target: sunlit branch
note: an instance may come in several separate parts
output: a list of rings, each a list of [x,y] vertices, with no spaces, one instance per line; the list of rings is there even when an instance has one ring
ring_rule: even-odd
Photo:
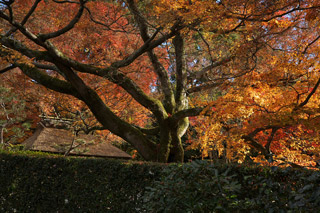
[[[10,66],[5,68],[1,70],[0,69],[0,74],[2,74],[15,68],[17,67],[14,65],[10,65]]]
[[[188,89],[187,88],[187,93],[189,94],[202,91],[208,90],[214,88],[215,88],[221,85],[223,83],[209,82],[211,83],[206,83],[199,86],[192,87]]]
[[[100,126],[93,126],[95,127],[83,128],[79,129],[85,132],[85,134],[88,134],[95,131],[99,130],[99,131],[103,130],[107,130],[107,128]]]
[[[207,107],[205,106],[203,107],[198,107],[182,110],[181,110],[173,115],[172,114],[172,119],[178,122],[180,120],[187,117],[192,117],[200,115],[202,111]]]

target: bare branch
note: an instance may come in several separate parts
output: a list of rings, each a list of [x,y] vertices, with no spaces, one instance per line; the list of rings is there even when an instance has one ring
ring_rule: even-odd
[[[241,137],[243,139],[252,147],[259,151],[264,155],[266,159],[269,159],[271,154],[269,148],[270,150],[270,145],[273,139],[274,135],[278,129],[282,128],[281,126],[271,125],[263,127],[259,128],[256,128],[255,130],[248,134]],[[266,147],[262,146],[259,142],[254,139],[255,135],[261,131],[270,130],[268,129],[272,129],[272,132],[270,136],[266,145]]]
[[[111,24],[107,24],[103,23],[102,22],[95,19],[92,14],[89,8],[88,7],[84,7],[87,12],[88,12],[90,20],[94,23],[105,27],[108,28],[106,29],[114,32],[123,32],[128,33],[127,31],[123,30],[117,30],[111,29],[111,26],[117,22],[117,20],[119,20],[121,16],[118,19],[114,21],[113,20]]]
[[[320,77],[312,90],[308,95],[304,101],[294,108],[294,112],[295,111],[302,107],[306,105],[312,96],[316,91],[318,88],[320,84]]]
[[[219,60],[217,60],[213,62],[208,66],[202,69],[202,70],[197,72],[196,75],[196,79],[199,79],[209,71],[212,70],[212,69],[225,64],[229,62],[234,58],[236,57],[234,56],[230,56],[222,58]]]
[[[39,3],[42,0],[36,0],[31,8],[20,24],[21,24],[22,27],[27,21],[33,13],[37,7]],[[15,32],[17,29],[18,28],[13,28],[9,30],[5,35],[6,36],[8,36]]]
[[[60,0],[62,1],[56,0],[52,0],[53,2],[58,3],[72,3],[79,4],[79,2],[72,1],[66,0]]]
[[[5,8],[8,9],[9,13],[8,20],[11,20],[12,22],[13,18],[13,13],[11,5],[12,4],[14,3],[14,0],[10,0],[6,1],[1,1],[0,3],[6,6]]]
[[[41,41],[45,41],[49,39],[57,37],[71,30],[77,24],[80,19],[83,13],[84,9],[84,4],[81,0],[80,3],[80,7],[77,14],[76,15],[66,26],[61,29],[51,33],[45,34],[39,34],[38,37]]]
[[[47,70],[51,70],[55,71],[65,78],[66,80],[66,78],[65,74],[58,69],[55,65],[43,64],[35,62],[31,63],[36,66],[38,68]]]
[[[320,4],[319,6],[303,7],[299,7],[301,6],[299,4],[298,6],[292,9],[277,15],[274,15],[268,18],[258,18],[263,15],[257,15],[252,14],[249,16],[237,14],[227,15],[228,18],[236,18],[240,20],[247,21],[251,21],[256,22],[254,21],[261,22],[268,22],[274,19],[282,17],[293,13],[297,11],[301,11],[305,10],[316,9],[320,8]],[[273,12],[269,14],[274,14],[275,12],[274,10]],[[285,6],[284,8],[281,10],[285,10]],[[266,14],[263,14],[264,17]]]
[[[307,45],[302,53],[303,54],[305,54],[310,46],[320,39],[320,35],[316,37],[312,42]]]
[[[279,128],[277,129],[281,128],[280,126],[272,125],[268,125],[268,126],[257,128],[255,130],[248,134],[249,137],[255,137],[255,135],[261,131],[269,130],[270,129],[274,129],[272,128],[276,129]]]
[[[133,61],[144,53],[158,46],[164,42],[166,39],[167,41],[167,36],[169,36],[169,34],[166,36],[164,36],[154,41],[153,41],[159,31],[159,29],[157,29],[155,33],[138,49],[131,54],[129,56],[122,60],[114,62],[111,66],[113,67],[120,68],[128,65],[132,63]],[[174,35],[170,35],[171,38]]]
[[[274,127],[273,129],[272,127],[272,132],[271,132],[266,145],[265,146],[266,150],[270,153],[270,146],[272,142],[275,135],[275,134],[279,128],[280,127]]]

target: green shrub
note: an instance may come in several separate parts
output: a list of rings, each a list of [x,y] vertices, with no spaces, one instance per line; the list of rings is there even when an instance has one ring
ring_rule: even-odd
[[[308,170],[299,170],[290,168],[282,169],[275,167],[271,168],[265,167],[247,167],[239,165],[212,164],[204,161],[195,161],[190,164],[178,165],[172,165],[164,169],[163,176],[160,181],[155,181],[152,186],[147,188],[144,199],[144,208],[151,212],[257,212],[320,212],[320,173]]]
[[[194,161],[189,164],[170,166],[164,169],[163,178],[159,181],[155,181],[152,187],[148,187],[144,199],[145,207],[148,212],[200,212],[225,211],[236,208],[238,196],[241,186],[237,179],[236,175],[232,174],[230,168],[226,167],[217,168],[213,165],[209,164],[204,161]]]
[[[244,199],[246,204],[241,206],[246,210],[250,210],[256,212],[261,212],[262,209],[265,212],[312,212],[319,211],[320,207],[319,203],[320,199],[319,195],[320,189],[318,185],[320,179],[320,175],[319,171],[313,171],[305,169],[294,169],[289,167],[284,169],[276,168],[278,167],[268,168],[257,168],[245,171],[242,166],[238,172],[238,176],[242,178],[241,184],[243,193],[238,196]]]

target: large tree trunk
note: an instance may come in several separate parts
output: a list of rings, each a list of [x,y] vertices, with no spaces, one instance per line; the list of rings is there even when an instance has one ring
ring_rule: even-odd
[[[181,139],[183,135],[184,135],[188,128],[189,124],[188,118],[184,118],[184,119],[178,121],[168,118],[161,127],[160,140],[160,142],[158,152],[158,161],[163,162],[183,162],[184,158],[184,151]]]
[[[172,142],[172,146],[170,152],[170,161],[177,162],[183,162],[184,160],[184,150],[181,138],[186,132],[189,126],[189,119],[187,118],[183,118],[185,119],[180,120],[174,128],[172,128],[171,132]]]
[[[116,60],[111,64],[102,66],[87,64],[75,60],[64,54],[63,50],[59,50],[50,39],[56,38],[71,30],[80,19],[85,7],[86,1],[80,1],[77,15],[62,29],[46,34],[34,34],[23,25],[26,23],[18,23],[0,10],[0,18],[12,26],[12,33],[18,30],[24,38],[34,45],[39,47],[32,49],[21,41],[6,35],[0,34],[0,44],[6,48],[0,48],[0,57],[10,56],[15,57],[8,49],[14,50],[29,58],[33,65],[19,60],[11,62],[14,67],[18,67],[28,76],[38,83],[57,92],[71,95],[85,103],[103,127],[131,144],[147,160],[152,161],[169,162],[167,161],[182,162],[184,157],[184,152],[181,139],[188,127],[188,116],[194,116],[199,115],[202,109],[196,108],[188,110],[188,104],[186,95],[187,81],[187,75],[184,56],[184,41],[179,31],[186,26],[179,20],[175,21],[169,31],[158,35],[158,28],[153,34],[149,34],[149,25],[139,10],[134,0],[128,0],[127,4],[134,18],[139,29],[143,44],[129,55],[121,60]],[[127,122],[119,117],[104,103],[95,90],[80,77],[79,72],[100,77],[120,87],[138,103],[152,113],[156,124],[154,129],[141,128]],[[151,64],[159,82],[159,99],[154,98],[153,94],[149,95],[134,81],[127,75],[121,72],[120,68],[128,66],[144,53],[148,55]],[[161,63],[154,49],[172,37],[175,51],[175,73],[170,73]],[[55,70],[61,77],[55,77],[47,73],[47,70]],[[34,9],[30,10],[30,16],[38,5],[34,3]],[[170,79],[175,76],[175,83]],[[159,137],[154,140],[155,135]]]

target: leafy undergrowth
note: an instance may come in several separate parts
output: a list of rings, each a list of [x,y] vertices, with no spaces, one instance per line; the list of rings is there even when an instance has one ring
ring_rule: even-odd
[[[144,198],[145,208],[150,212],[245,212],[243,211],[256,212],[316,212],[320,210],[320,172],[303,169],[294,169],[290,167],[285,168],[273,167],[246,166],[237,164],[230,164],[212,163],[205,161],[195,161],[188,164],[180,165],[171,165],[165,168],[161,179],[154,182],[152,187],[148,187]]]

